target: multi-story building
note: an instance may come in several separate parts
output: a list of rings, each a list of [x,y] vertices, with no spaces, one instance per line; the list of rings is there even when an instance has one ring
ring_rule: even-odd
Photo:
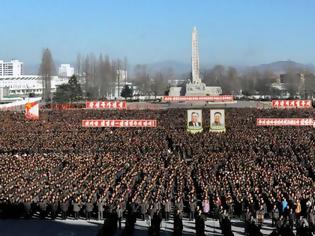
[[[74,75],[74,67],[70,67],[72,66],[69,64],[61,64],[58,70],[58,73],[59,77],[70,77]]]
[[[23,63],[18,60],[12,60],[9,62],[5,62],[2,60],[0,60],[0,76],[19,76],[23,75]]]
[[[41,96],[43,91],[43,88],[42,77],[38,75],[22,75],[20,76],[0,76],[0,88],[8,88],[9,94],[9,96],[26,96],[32,93],[37,94],[35,95]],[[62,84],[68,83],[69,78],[65,78],[56,76],[52,76],[51,81],[51,91],[52,93],[56,92],[57,87]]]

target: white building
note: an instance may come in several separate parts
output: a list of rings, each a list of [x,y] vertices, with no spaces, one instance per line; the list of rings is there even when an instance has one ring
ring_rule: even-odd
[[[12,60],[9,62],[5,62],[2,60],[0,60],[0,76],[19,76],[23,75],[23,63],[18,60]]]
[[[58,70],[58,73],[59,77],[70,77],[74,75],[74,67],[70,67],[72,66],[69,64],[61,64]]]
[[[35,75],[23,75],[19,76],[0,76],[0,88],[8,88],[9,90],[9,96],[26,96],[33,92],[35,94],[41,97],[43,89],[43,85],[41,76]],[[56,88],[60,85],[63,84],[68,83],[69,78],[60,77],[56,76],[52,76],[51,85],[51,91],[52,93],[56,92]]]
[[[131,88],[133,87],[132,83],[128,82],[127,81],[127,71],[125,70],[117,70],[116,73],[116,80],[115,84],[112,88],[110,92],[110,94],[108,94],[108,96],[110,99],[121,98],[121,92],[125,85],[127,85]]]
[[[117,75],[116,82],[119,83],[123,83],[127,82],[127,70],[123,70],[119,69],[121,70],[117,70]]]
[[[0,101],[4,99],[4,97],[10,96],[9,95],[9,88],[7,87],[0,87]]]

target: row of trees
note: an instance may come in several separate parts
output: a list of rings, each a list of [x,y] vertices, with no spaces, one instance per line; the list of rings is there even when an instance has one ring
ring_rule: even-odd
[[[160,70],[162,71],[156,72],[151,72],[146,65],[136,65],[134,69],[133,82],[137,88],[137,92],[139,95],[146,96],[151,96],[164,95],[167,90],[169,85],[168,80],[171,80],[175,78],[175,76],[172,69]]]
[[[256,70],[248,71],[241,74],[233,67],[229,67],[225,68],[225,67],[221,65],[217,65],[211,69],[204,70],[202,74],[204,82],[209,86],[218,86],[222,87],[223,93],[226,94],[239,94],[241,90],[244,93],[249,94],[253,94],[257,92],[261,94],[267,94],[270,92],[271,84],[276,82],[276,75],[269,71],[260,72]]]
[[[128,70],[128,62],[126,57],[124,60],[119,59],[113,60],[107,55],[99,54],[98,58],[92,53],[89,54],[84,56],[85,55],[78,54],[76,62],[76,72],[79,77],[84,77],[86,82],[85,81],[85,86],[86,96],[92,98],[96,98],[105,97],[112,92],[115,86],[115,83],[118,83],[118,86],[122,88],[125,84],[121,81],[119,81],[120,77],[117,73],[120,70]]]
[[[272,85],[274,83],[280,82],[285,84],[287,90],[291,96],[302,95],[302,96],[309,95],[315,92],[315,75],[309,71],[302,68],[287,68],[284,73],[285,75],[280,81],[279,75],[267,70],[263,71],[253,70],[248,70],[241,73],[237,71],[234,67],[225,67],[221,65],[217,65],[211,69],[204,70],[202,73],[203,81],[209,86],[221,86],[224,94],[240,94],[240,90],[245,95],[259,94],[264,95],[275,95],[277,92]]]
[[[113,60],[107,55],[100,54],[97,58],[94,54],[84,55],[78,54],[76,65],[76,78],[69,81],[69,84],[60,86],[55,95],[57,101],[67,99],[74,101],[83,96],[82,90],[79,90],[78,79],[85,78],[82,88],[85,92],[84,96],[90,98],[101,98],[108,97],[118,85],[120,91],[125,88],[120,95],[123,97],[130,97],[130,93],[143,96],[152,96],[165,95],[170,87],[168,81],[176,79],[184,81],[180,86],[183,87],[181,96],[185,94],[185,85],[191,78],[191,73],[187,73],[180,76],[176,76],[171,68],[155,72],[151,70],[145,65],[136,65],[129,81],[133,83],[134,87],[128,87],[119,75],[120,70],[128,71],[128,62],[126,58],[123,60],[119,59]],[[272,83],[279,82],[279,77],[270,71],[249,70],[241,73],[234,67],[225,67],[221,65],[217,65],[210,69],[203,70],[201,74],[204,83],[208,86],[221,86],[224,94],[243,94],[247,95],[256,94],[272,95],[276,92],[272,89]],[[291,96],[299,95],[313,94],[315,90],[315,76],[310,72],[302,69],[294,68],[288,68],[284,80],[287,89]],[[43,78],[43,97],[46,101],[52,99],[51,90],[51,77],[56,72],[52,54],[48,48],[43,51],[42,61],[40,67],[40,73]],[[303,73],[303,80],[298,74]]]

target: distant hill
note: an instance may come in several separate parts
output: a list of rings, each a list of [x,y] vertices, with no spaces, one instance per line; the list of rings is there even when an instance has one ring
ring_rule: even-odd
[[[251,69],[255,69],[259,71],[267,71],[265,70],[271,71],[275,73],[284,73],[290,69],[298,69],[307,70],[315,73],[315,66],[311,64],[302,64],[289,60],[287,61],[280,61],[274,62],[267,64],[263,64],[255,66],[249,67],[246,68]]]

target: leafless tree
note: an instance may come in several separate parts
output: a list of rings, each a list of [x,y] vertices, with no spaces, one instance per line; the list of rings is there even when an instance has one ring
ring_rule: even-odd
[[[134,74],[135,78],[135,81],[134,81],[137,86],[140,93],[142,93],[139,95],[150,95],[151,93],[151,85],[150,76],[148,72],[147,67],[146,65],[142,65],[138,64],[139,65],[136,65],[134,70],[135,70]]]
[[[151,90],[155,97],[159,95],[160,96],[164,95],[166,90],[167,90],[168,84],[167,78],[167,74],[163,74],[162,72],[156,72],[153,77],[153,78],[151,82]]]
[[[47,48],[43,50],[41,64],[40,63],[39,73],[42,77],[43,89],[42,97],[44,101],[52,100],[50,99],[52,98],[51,91],[51,81],[52,77],[55,73],[56,72],[54,63],[52,55],[49,49]]]
[[[78,53],[76,60],[76,72],[77,76],[82,76],[82,58],[80,53]]]

